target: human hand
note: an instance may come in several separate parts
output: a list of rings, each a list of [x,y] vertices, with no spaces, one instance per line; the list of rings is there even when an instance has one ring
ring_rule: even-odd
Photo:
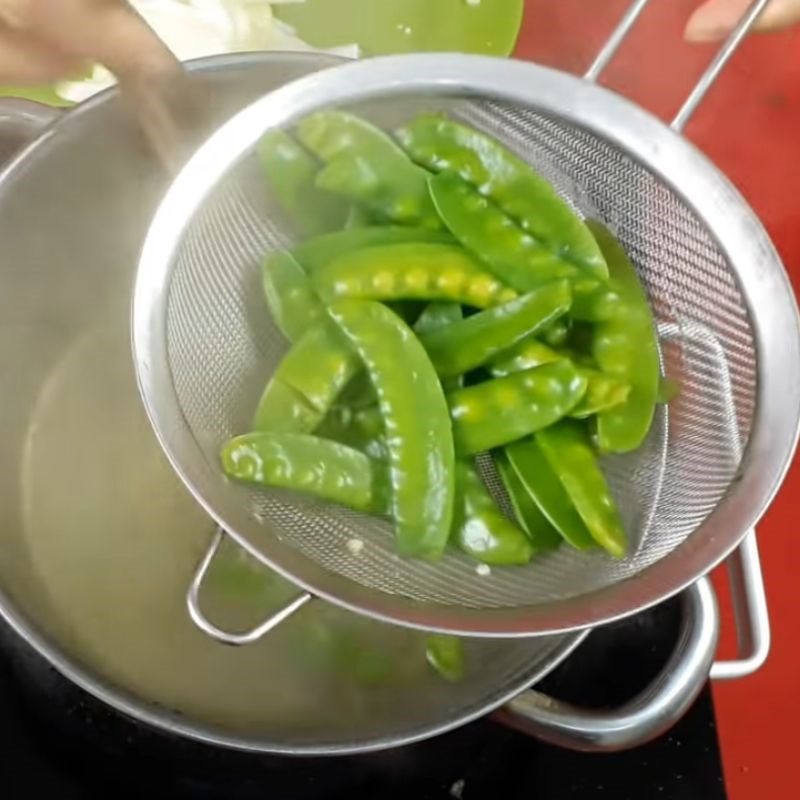
[[[686,27],[685,38],[693,42],[708,42],[722,40],[734,28],[753,0],[707,0],[691,17]],[[780,30],[800,22],[800,0],[772,0],[762,14],[754,27],[754,31],[771,31]]]
[[[0,83],[24,85],[50,82],[75,76],[94,63],[100,63],[118,76],[133,78],[155,75],[173,69],[176,61],[170,51],[125,0],[0,0]]]

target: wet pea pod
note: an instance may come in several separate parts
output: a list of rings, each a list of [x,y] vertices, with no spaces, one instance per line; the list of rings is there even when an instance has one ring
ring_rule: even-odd
[[[377,424],[362,417],[361,412],[347,407],[333,407],[315,430],[315,434],[323,438],[332,440],[356,449],[379,461],[388,461],[388,450],[384,434],[382,419],[379,410],[375,409],[376,414],[371,414]]]
[[[267,133],[256,147],[257,156],[274,195],[299,230],[307,236],[340,229],[345,220],[346,210],[337,196],[318,188],[315,183],[321,164],[309,152],[284,131],[277,130]]]
[[[586,392],[578,403],[570,412],[569,417],[581,419],[594,415],[623,404],[628,398],[631,386],[617,378],[581,364],[576,364],[576,370],[587,379]],[[524,370],[530,369],[568,357],[576,363],[572,353],[568,355],[551,348],[534,338],[528,337],[502,353],[489,364],[490,375],[500,377]]]
[[[294,341],[325,316],[324,307],[304,271],[290,253],[281,251],[269,254],[262,263],[262,284],[268,307],[276,324],[289,341]]]
[[[402,224],[414,224],[433,229],[442,227],[428,192],[426,171],[412,162],[401,148],[387,135],[364,120],[341,111],[316,112],[298,125],[298,136],[303,143],[327,164],[316,177],[316,186],[321,190],[346,197],[360,205],[371,215]]]
[[[461,550],[481,562],[492,566],[509,565],[523,565],[530,561],[536,551],[532,542],[523,530],[503,514],[494,501],[472,462],[468,460],[458,459],[456,463],[455,481],[456,485],[456,503],[452,538]]]
[[[397,546],[400,554],[433,559],[440,557],[446,546],[451,529],[454,503],[454,444],[447,403],[438,377],[426,352],[413,332],[402,319],[384,305],[375,302],[341,301],[330,306],[329,313],[360,356],[369,374],[378,397],[388,447],[391,470],[392,510],[395,521]]]
[[[267,385],[258,404],[251,426],[254,432],[312,433],[317,427],[321,419],[320,412],[311,406],[298,391],[273,377]]]
[[[283,357],[262,395],[254,420],[254,430],[286,430],[290,424],[295,423],[290,429],[296,432],[310,432],[319,424],[340,393],[361,369],[361,360],[336,325],[326,316],[302,335]],[[298,403],[309,412],[299,413]]]
[[[409,159],[404,150],[387,134],[361,117],[340,110],[325,110],[310,115],[301,120],[297,127],[298,139],[322,161],[329,162],[342,155],[353,152],[373,152],[389,163],[408,163]]]
[[[230,478],[250,484],[291,489],[358,510],[385,514],[387,507],[388,483],[384,468],[359,451],[331,441],[304,434],[258,432],[236,437],[226,442],[221,451],[221,460],[224,472]]]
[[[661,376],[657,333],[647,296],[636,271],[623,248],[607,228],[595,221],[590,221],[589,225],[607,259],[611,276],[611,285],[620,296],[620,306],[613,318],[596,326],[593,333],[592,354],[599,368],[605,373],[630,386],[630,392],[625,402],[597,415],[597,443],[602,452],[629,452],[641,446],[651,428],[658,396]]]
[[[588,273],[601,278],[607,277],[607,268],[600,248],[584,222],[559,195],[551,183],[539,175],[525,162],[493,139],[476,130],[440,115],[423,115],[397,131],[397,138],[414,161],[436,172],[449,172],[457,175],[491,200],[526,231],[559,257],[582,268]]]
[[[516,518],[530,540],[536,552],[544,552],[556,549],[561,543],[562,537],[542,512],[532,497],[512,466],[505,451],[498,451],[495,457],[495,464],[515,514]]]
[[[429,178],[430,192],[437,210],[446,227],[466,249],[485,261],[503,282],[520,291],[528,291],[546,281],[576,275],[576,268],[564,261],[519,226],[493,203],[456,175],[446,172]]]
[[[535,437],[531,437],[512,444],[505,448],[504,452],[518,481],[518,486],[526,492],[528,497],[538,509],[542,515],[566,542],[576,549],[583,550],[593,549],[596,545],[594,540],[557,475],[544,455]],[[538,523],[535,512],[531,518]],[[524,502],[522,495],[516,497]],[[529,509],[527,503],[524,508]]]
[[[437,330],[421,332],[420,338],[440,376],[448,377],[462,374],[477,368],[524,338],[531,335],[567,312],[570,307],[572,299],[569,283],[563,280],[547,285],[495,307],[481,312]]]
[[[463,320],[463,310],[458,303],[434,302],[427,305],[415,323],[414,329],[418,336],[423,338],[428,335],[459,322]],[[455,374],[449,377],[443,377],[439,372],[443,388],[446,392],[463,387],[463,375]]]
[[[326,234],[308,240],[291,249],[292,255],[307,273],[315,273],[335,259],[360,249],[382,245],[414,243],[427,243],[454,244],[454,238],[444,231],[435,231],[419,228],[385,225],[387,226],[370,225]]]
[[[488,308],[515,298],[518,293],[503,284],[477,260],[458,247],[440,244],[416,243],[388,245],[365,248],[337,258],[312,276],[312,284],[324,301],[330,303],[342,299],[376,300],[385,301],[404,299],[453,302],[479,308]]]
[[[626,403],[631,391],[631,386],[627,383],[597,370],[581,366],[579,370],[587,379],[587,389],[582,399],[570,413],[570,418],[585,419],[591,416],[600,414],[621,406]]]
[[[626,554],[627,539],[617,506],[590,442],[584,426],[574,421],[563,421],[537,433],[536,440],[552,470],[556,473],[574,506],[594,540],[611,555],[620,558]]]
[[[563,355],[534,337],[526,337],[494,358],[489,365],[489,371],[493,377],[501,377],[518,372],[534,368],[563,359]]]
[[[404,167],[391,165],[366,152],[342,155],[329,163],[318,173],[315,184],[321,190],[345,197],[361,205],[368,213],[386,221],[408,225],[417,225],[434,230],[443,228],[427,190],[427,174],[420,168],[410,162]]]
[[[560,420],[574,408],[585,393],[587,381],[567,359],[530,370],[487,381],[449,393],[447,397],[453,422],[453,434],[457,452],[465,456],[500,447],[529,435]]]

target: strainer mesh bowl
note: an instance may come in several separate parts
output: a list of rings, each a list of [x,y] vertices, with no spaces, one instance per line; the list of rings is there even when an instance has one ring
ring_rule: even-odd
[[[417,601],[474,610],[538,605],[589,593],[633,576],[676,549],[716,507],[737,473],[756,405],[756,347],[747,308],[726,257],[688,205],[660,179],[613,144],[587,130],[523,106],[460,98],[424,98],[407,95],[390,103],[361,103],[348,109],[388,129],[432,108],[462,119],[494,136],[549,178],[582,215],[599,217],[615,231],[645,281],[659,326],[663,364],[668,375],[680,383],[681,393],[668,407],[660,406],[648,441],[639,452],[603,462],[631,539],[630,555],[622,561],[563,548],[524,567],[494,569],[489,576],[476,576],[475,562],[453,550],[436,564],[398,558],[394,548],[390,523],[276,490],[252,490],[218,480],[247,512],[247,530],[234,531],[245,538],[252,535],[276,537],[318,565],[368,588]],[[251,150],[229,171],[191,219],[173,259],[166,309],[167,364],[182,414],[210,469],[219,473],[218,451],[225,438],[246,431],[259,395],[288,346],[266,310],[260,285],[260,262],[266,254],[296,241]],[[356,555],[347,543],[356,537],[366,544]],[[503,494],[489,474],[491,490]]]

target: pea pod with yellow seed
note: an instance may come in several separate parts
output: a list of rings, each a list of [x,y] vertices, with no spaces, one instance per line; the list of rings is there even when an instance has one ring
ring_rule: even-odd
[[[329,303],[342,299],[376,300],[385,301],[404,299],[453,302],[480,308],[488,308],[516,298],[517,293],[502,283],[476,259],[458,247],[443,244],[415,243],[390,245],[365,248],[337,258],[312,276],[313,285],[324,301]]]

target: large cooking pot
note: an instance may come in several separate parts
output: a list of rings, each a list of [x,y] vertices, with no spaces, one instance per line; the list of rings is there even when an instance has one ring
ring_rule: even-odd
[[[684,625],[675,652],[655,683],[626,707],[603,714],[585,712],[554,701],[528,689],[571,653],[587,632],[509,641],[469,641],[466,679],[451,684],[424,670],[411,681],[368,691],[331,693],[308,673],[287,668],[280,632],[246,648],[228,648],[202,633],[186,613],[185,593],[216,532],[167,465],[141,408],[130,355],[129,312],[133,276],[143,235],[166,181],[112,91],[62,114],[19,101],[1,101],[0,156],[34,138],[0,174],[0,441],[0,614],[52,666],[84,689],[124,713],[166,731],[220,745],[256,751],[298,754],[340,753],[378,749],[432,736],[501,707],[504,720],[549,740],[574,747],[611,750],[638,744],[660,733],[685,711],[709,675],[717,640],[718,615],[709,583],[702,579],[683,597]],[[338,62],[331,57],[308,54],[261,54],[200,60],[191,67],[208,83],[211,101],[221,118],[288,80]],[[390,648],[413,647],[416,633],[376,624],[375,633]],[[764,657],[768,640],[762,635],[748,664],[718,669],[719,674],[752,670]],[[759,580],[755,542],[747,543],[747,569],[733,574]],[[763,595],[749,609],[764,623]],[[310,607],[285,625],[292,627]]]

